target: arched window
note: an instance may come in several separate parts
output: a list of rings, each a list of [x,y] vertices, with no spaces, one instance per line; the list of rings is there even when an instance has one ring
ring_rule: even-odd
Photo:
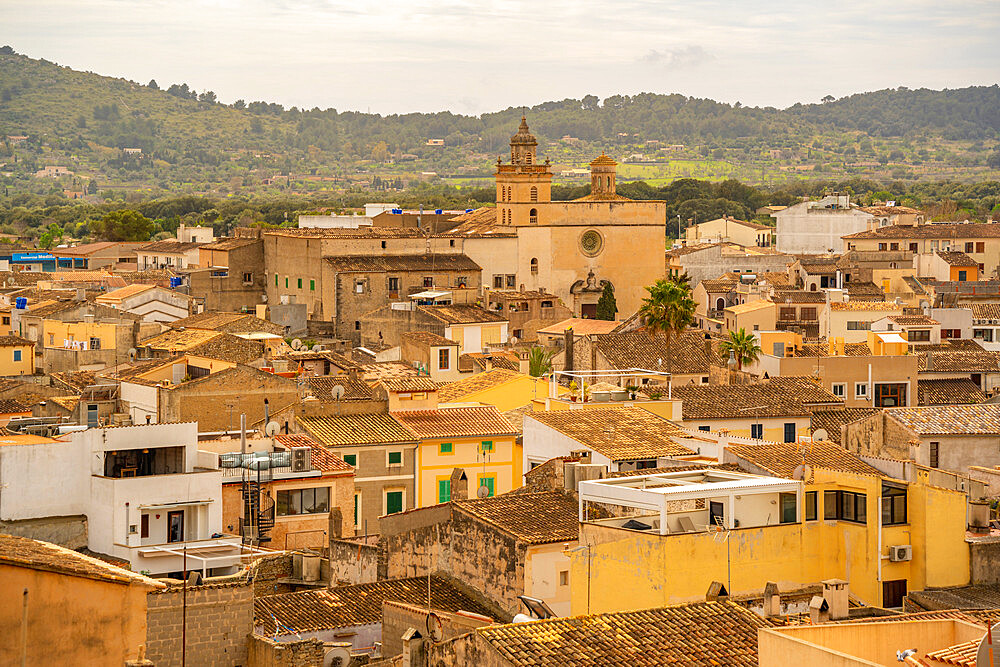
[[[814,283],[812,283],[810,287],[810,291],[814,291],[813,292],[817,291],[817,285]]]
[[[537,224],[538,220],[537,213],[537,209],[533,208],[529,210],[529,224]]]
[[[531,258],[530,263],[530,271],[533,275],[538,273],[538,269],[539,265],[537,258]]]
[[[611,178],[612,177],[608,176],[606,178],[606,186],[609,191],[611,188]]]
[[[531,163],[532,165],[532,155],[530,151],[525,153],[525,163],[530,165]]]
[[[530,190],[530,201],[533,202],[537,202],[538,200],[538,191],[537,187],[533,186],[532,186]]]
[[[716,310],[720,310],[720,311],[725,309],[725,299],[721,297],[717,299],[716,308]]]

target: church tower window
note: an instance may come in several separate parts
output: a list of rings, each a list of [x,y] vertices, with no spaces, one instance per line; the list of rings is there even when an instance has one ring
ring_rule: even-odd
[[[538,201],[538,191],[537,187],[533,186],[530,189],[530,201],[533,203]]]
[[[537,209],[533,208],[529,210],[529,224],[537,224],[538,220]]]

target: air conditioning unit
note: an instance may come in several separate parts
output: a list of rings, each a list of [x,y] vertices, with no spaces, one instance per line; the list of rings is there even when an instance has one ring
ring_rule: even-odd
[[[293,472],[308,472],[311,468],[311,449],[308,447],[291,447],[291,466]]]
[[[896,545],[889,547],[889,560],[892,562],[903,562],[912,560],[912,545]]]

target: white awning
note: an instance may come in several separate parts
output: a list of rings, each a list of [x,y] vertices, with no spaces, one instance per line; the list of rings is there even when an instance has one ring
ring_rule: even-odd
[[[883,343],[907,343],[907,340],[902,337],[899,333],[877,333]]]
[[[208,505],[215,501],[211,499],[206,500],[182,501],[175,502],[141,505],[137,506],[139,510],[155,510],[170,509],[182,507]]]
[[[410,295],[410,299],[436,299],[451,295],[451,291],[425,291]]]

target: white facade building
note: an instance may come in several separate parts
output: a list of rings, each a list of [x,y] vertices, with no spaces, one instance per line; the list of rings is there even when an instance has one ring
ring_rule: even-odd
[[[874,215],[850,204],[849,195],[834,194],[817,201],[802,202],[771,214],[777,222],[775,233],[776,239],[775,246],[777,250],[787,253],[821,254],[839,251],[845,245],[841,237],[867,230]]]
[[[298,219],[298,228],[320,228],[327,229],[340,228],[355,229],[365,226],[371,226],[375,216],[390,210],[400,208],[394,203],[370,203],[365,205],[365,213],[361,215],[350,214],[346,215],[300,215]]]
[[[75,432],[57,441],[31,436],[12,436],[34,439],[0,447],[0,522],[85,515],[88,523],[88,546],[91,550],[129,561],[132,570],[155,576],[183,571],[186,550],[187,570],[201,570],[205,575],[233,573],[241,564],[241,538],[222,533],[222,473],[217,464],[217,455],[198,451],[196,422],[91,429]]]

